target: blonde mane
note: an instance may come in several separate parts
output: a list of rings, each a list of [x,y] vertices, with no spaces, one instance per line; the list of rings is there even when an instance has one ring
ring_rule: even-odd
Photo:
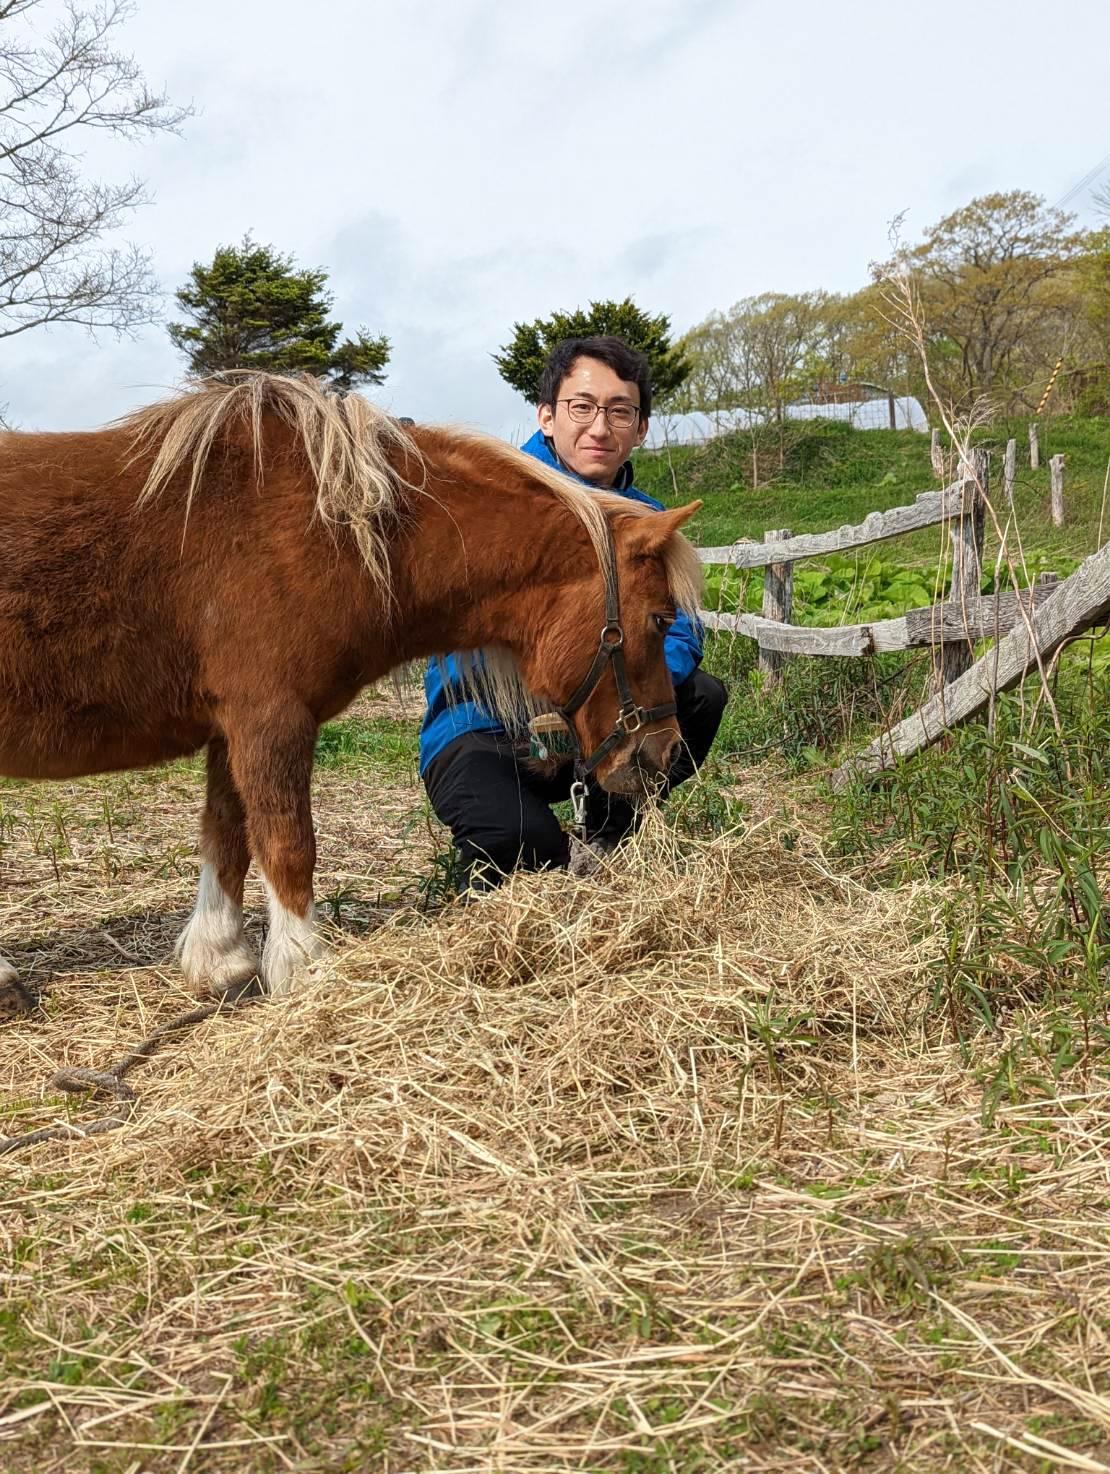
[[[389,609],[391,589],[389,547],[400,513],[409,497],[425,491],[426,465],[420,449],[401,423],[356,394],[339,395],[311,375],[283,376],[242,369],[197,382],[176,395],[126,416],[118,423],[132,435],[133,457],[154,457],[138,502],[142,506],[165,492],[172,479],[186,474],[185,513],[186,521],[214,445],[222,433],[238,425],[248,425],[256,464],[261,470],[264,415],[274,415],[291,429],[309,464],[316,486],[315,513],[327,526],[347,528],[355,540],[364,564]],[[496,439],[472,431],[441,427],[441,433],[504,461],[509,469],[547,487],[584,527],[603,572],[610,558],[607,522],[613,515],[650,516],[655,509],[615,494],[589,490],[565,474]],[[464,674],[467,691],[508,728],[518,728],[543,707],[524,688],[514,660],[506,649],[494,646],[472,654]],[[675,605],[694,615],[700,602],[701,569],[694,549],[677,533],[662,552]]]
[[[614,515],[645,517],[656,515],[656,508],[613,492],[592,490],[557,468],[551,467],[513,447],[488,437],[466,432],[476,444],[500,454],[516,469],[548,486],[585,526],[602,570],[607,566],[609,544],[605,529],[607,520]],[[695,549],[681,533],[676,533],[668,541],[662,553],[670,591],[677,607],[694,617],[700,607],[703,589],[702,567]]]
[[[274,415],[292,430],[308,461],[316,486],[315,514],[328,526],[347,528],[354,537],[366,569],[387,600],[390,592],[389,537],[406,492],[420,491],[423,482],[409,482],[397,468],[396,461],[423,470],[422,456],[403,426],[358,394],[340,395],[310,375],[283,376],[244,369],[201,380],[172,397],[135,412],[118,422],[133,435],[133,455],[153,454],[154,460],[139,499],[140,506],[159,496],[175,476],[188,472],[184,511],[187,518],[214,444],[221,433],[236,424],[248,425],[257,468],[262,468],[263,416]]]

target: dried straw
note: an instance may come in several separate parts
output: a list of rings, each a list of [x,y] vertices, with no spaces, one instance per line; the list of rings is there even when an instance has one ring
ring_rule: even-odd
[[[1060,1093],[1022,1086],[985,1119],[981,1081],[1005,1039],[956,1044],[926,1007],[931,971],[941,956],[937,890],[872,890],[828,861],[815,835],[769,817],[746,832],[694,843],[654,820],[638,844],[595,878],[518,877],[496,895],[435,913],[365,905],[362,936],[342,932],[322,973],[287,1003],[212,1020],[133,1079],[142,1097],[132,1122],[109,1138],[51,1144],[5,1164],[0,1466],[9,1471],[96,1467],[137,1470],[639,1471],[1013,1468],[1110,1469],[1110,1401],[1107,1397],[1106,1083],[1093,1075]],[[188,862],[128,900],[129,918],[101,917],[125,953],[92,946],[92,902],[66,931],[77,880],[64,873],[35,945],[55,975],[44,1017],[10,1023],[0,1037],[3,1130],[43,1125],[65,1108],[40,1090],[56,1066],[100,1063],[185,1003],[168,962],[173,925],[188,906]],[[11,908],[0,934],[5,951],[41,902],[32,894]],[[353,793],[321,794],[325,831]],[[128,836],[157,826],[137,808]]]

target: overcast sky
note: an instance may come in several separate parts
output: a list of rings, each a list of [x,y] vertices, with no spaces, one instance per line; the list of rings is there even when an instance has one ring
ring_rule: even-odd
[[[980,193],[1026,187],[1055,203],[1110,150],[1110,4],[1105,0],[934,0],[929,6],[826,0],[389,0],[142,0],[118,39],[174,101],[196,106],[180,137],[99,150],[88,162],[108,177],[144,176],[153,200],[133,217],[128,237],[149,247],[166,295],[166,317],[192,264],[247,233],[328,272],[340,321],[387,334],[394,346],[387,384],[373,396],[399,414],[472,424],[515,439],[531,432],[534,412],[500,380],[489,356],[510,337],[513,323],[627,293],[681,330],[742,297],[766,290],[856,289],[886,247],[889,221],[905,210],[907,239]],[[157,396],[180,378],[183,361],[159,325],[133,339],[91,338],[79,329],[38,330],[4,342],[0,394],[12,422],[27,428],[89,427]],[[1088,190],[1068,206],[1092,222]]]

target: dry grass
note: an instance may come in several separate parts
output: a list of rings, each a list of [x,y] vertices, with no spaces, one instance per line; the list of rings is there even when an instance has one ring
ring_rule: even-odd
[[[603,1471],[1110,1469],[1106,1138],[1110,1088],[1092,1073],[1061,1094],[1029,1081],[988,1114],[982,1100],[1006,1038],[955,1045],[928,1007],[930,972],[939,960],[938,891],[874,891],[828,864],[814,835],[783,835],[771,812],[745,835],[682,843],[658,824],[620,865],[595,879],[519,878],[497,895],[430,916],[370,893],[397,862],[383,846],[380,790],[369,836],[365,782],[329,774],[320,792],[325,865],[341,850],[361,935],[342,934],[326,971],[291,1002],[214,1019],[136,1074],[140,1107],[124,1131],[3,1159],[0,1464],[5,1473],[294,1470]],[[195,779],[180,772],[128,782],[134,802],[116,807],[114,888],[96,875],[106,822],[63,820],[75,858],[39,853],[18,823],[13,848],[26,883],[2,918],[0,949],[55,976],[42,1016],[6,1024],[0,1034],[0,1132],[49,1124],[68,1109],[43,1087],[59,1064],[101,1064],[187,1002],[166,959],[189,898],[193,861],[168,856],[196,799]],[[415,792],[395,792],[397,844],[427,843],[401,831]],[[1034,1012],[1006,1026],[1036,1031]]]

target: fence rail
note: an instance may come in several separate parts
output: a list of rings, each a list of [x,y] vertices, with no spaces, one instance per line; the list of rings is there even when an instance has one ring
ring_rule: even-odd
[[[1028,625],[1016,627],[964,673],[896,726],[881,734],[869,747],[849,759],[831,775],[833,788],[842,788],[856,778],[878,772],[934,743],[948,729],[985,709],[997,693],[1015,685],[1039,664],[1050,660],[1065,643],[1110,618],[1110,543],[1086,559],[1077,570],[1061,583],[1047,607],[1036,610]]]
[[[702,623],[708,628],[742,634],[757,641],[761,648],[784,654],[834,657],[858,657],[949,643],[992,639],[1008,633],[1055,593],[1059,583],[1056,574],[1046,574],[1030,589],[993,596],[982,596],[966,603],[950,601],[908,611],[904,616],[865,624],[824,627],[795,626],[747,613],[701,612]]]
[[[870,513],[861,524],[844,526],[822,533],[797,535],[786,539],[758,542],[742,540],[727,546],[698,549],[702,563],[752,569],[847,551],[948,521],[970,509],[969,498],[978,495],[975,481],[954,482],[943,490],[920,493],[913,504]]]

